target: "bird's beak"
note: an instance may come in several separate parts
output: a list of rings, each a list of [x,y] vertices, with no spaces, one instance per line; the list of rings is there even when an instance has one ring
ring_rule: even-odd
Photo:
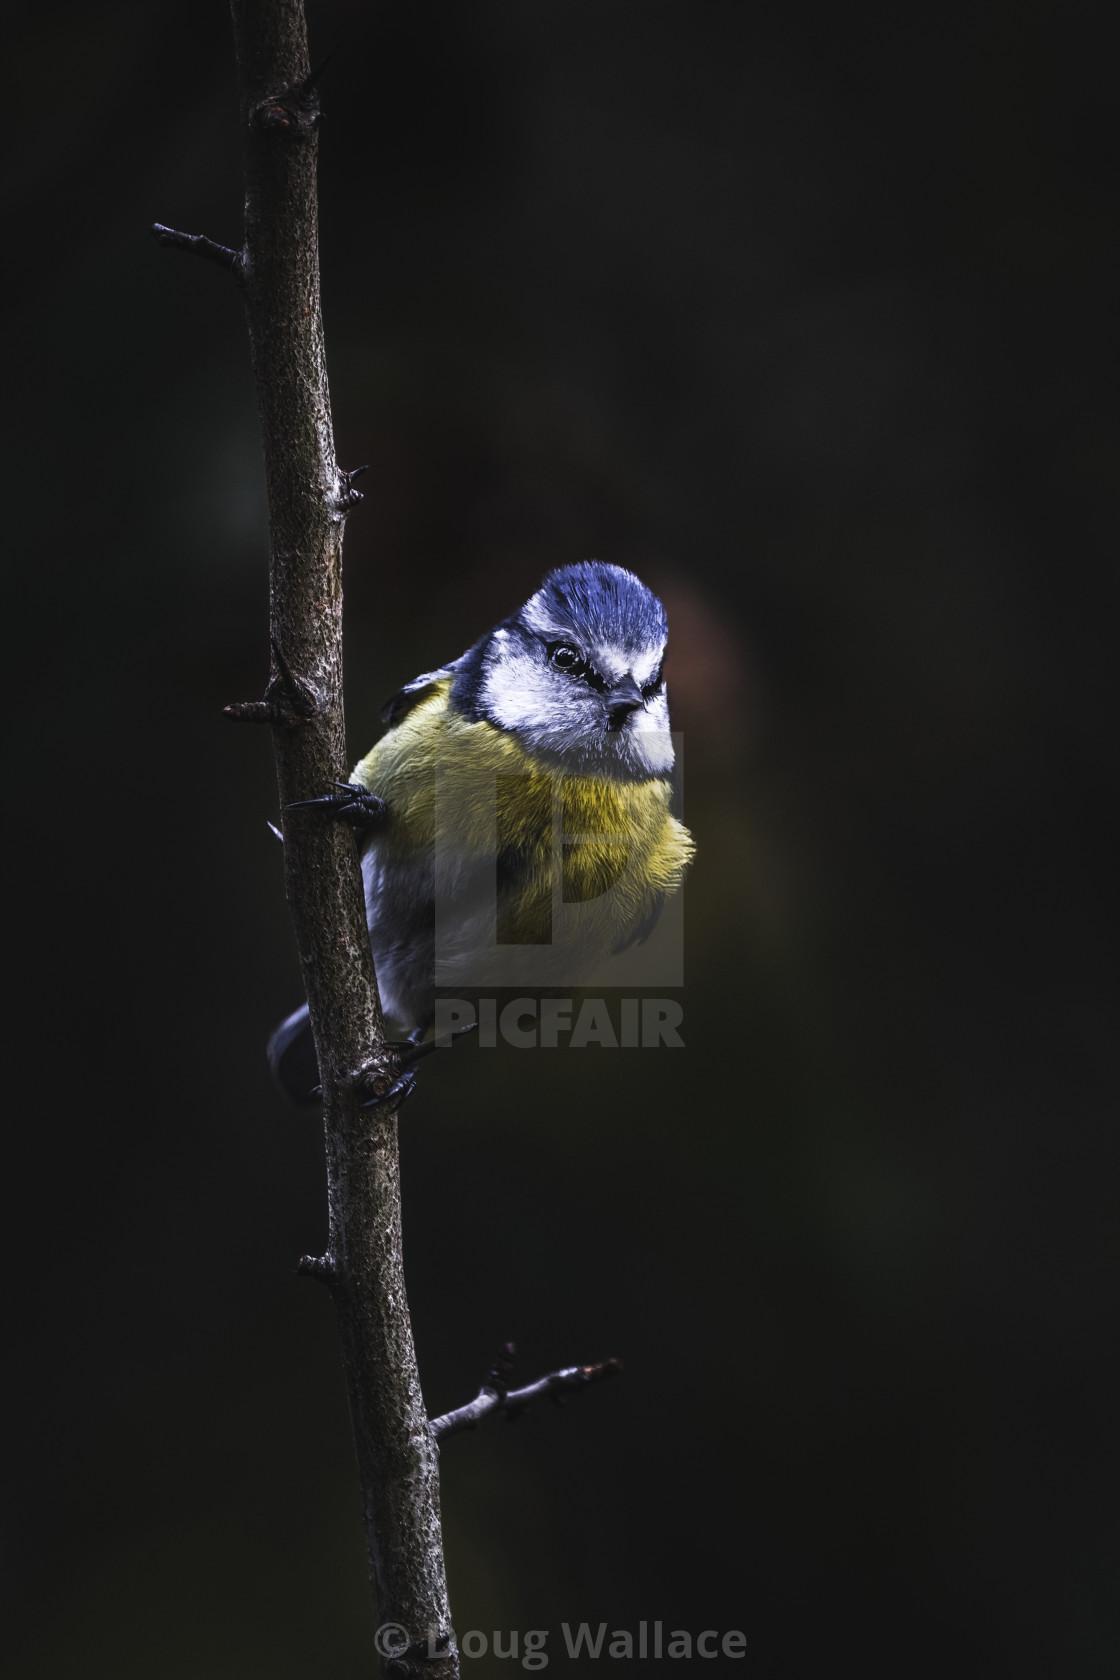
[[[628,676],[612,688],[608,700],[611,725],[616,728],[620,727],[631,713],[644,705],[644,698],[640,689],[632,677]]]

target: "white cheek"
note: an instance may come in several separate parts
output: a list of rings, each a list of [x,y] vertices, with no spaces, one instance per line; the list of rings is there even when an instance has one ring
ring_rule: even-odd
[[[514,729],[524,722],[527,709],[533,709],[533,692],[536,687],[536,673],[531,667],[532,663],[524,655],[507,650],[501,659],[488,667],[482,687],[482,698],[485,710],[503,727]]]
[[[665,693],[648,701],[621,729],[607,729],[605,710],[598,696],[523,651],[506,646],[499,659],[487,666],[481,693],[483,711],[495,724],[516,734],[530,751],[542,751],[627,775],[660,775],[672,770],[674,755]]]
[[[501,727],[535,737],[558,729],[564,732],[587,727],[586,713],[580,702],[580,694],[571,681],[548,669],[527,653],[505,650],[500,660],[489,667],[482,688],[483,709]]]

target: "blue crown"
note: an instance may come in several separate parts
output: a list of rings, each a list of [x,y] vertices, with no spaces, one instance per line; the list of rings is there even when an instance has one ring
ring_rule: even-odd
[[[558,625],[567,626],[575,636],[593,642],[604,642],[633,651],[661,643],[667,635],[667,619],[661,602],[633,573],[614,565],[591,560],[555,569],[545,579],[535,597]]]

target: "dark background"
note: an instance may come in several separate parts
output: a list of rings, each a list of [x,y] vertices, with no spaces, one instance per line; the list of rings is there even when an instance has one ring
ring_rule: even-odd
[[[1116,862],[1109,811],[1117,521],[1116,120],[1102,4],[740,5],[627,0],[365,4],[312,3],[313,53],[344,43],[325,80],[321,164],[324,305],[340,461],[373,464],[347,535],[348,722],[354,757],[373,741],[381,699],[525,599],[547,567],[592,555],[632,567],[664,592],[674,636],[669,690],[687,749],[686,814],[700,848],[686,894],[685,1050],[520,1053],[465,1047],[429,1066],[402,1122],[407,1272],[426,1398],[439,1411],[472,1395],[501,1336],[518,1339],[522,1375],[613,1352],[628,1368],[613,1386],[446,1445],[442,1493],[456,1628],[552,1628],[552,1669],[562,1671],[561,1621],[745,1630],[752,1676],[1120,1673],[1114,1352],[1119,1261],[1111,949],[1103,919]],[[229,277],[151,241],[152,220],[239,242],[240,182],[232,41],[220,2],[40,6],[8,30],[5,516],[9,983],[21,1005],[8,1051],[6,1310],[10,1549],[20,1675],[127,1680],[370,1675],[373,1624],[336,1331],[325,1294],[291,1270],[325,1233],[320,1133],[270,1087],[263,1041],[301,992],[282,891],[269,740],[223,720],[223,704],[260,695],[266,673],[266,510],[244,324]]]

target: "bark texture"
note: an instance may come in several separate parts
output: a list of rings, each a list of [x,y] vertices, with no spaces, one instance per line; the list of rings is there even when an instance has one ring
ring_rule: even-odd
[[[287,811],[284,822],[286,883],[322,1076],[329,1193],[329,1251],[303,1268],[325,1279],[337,1308],[360,1474],[371,1572],[381,1622],[404,1630],[379,1641],[386,1674],[448,1680],[460,1673],[450,1631],[438,1498],[437,1451],[422,1401],[404,1285],[395,1110],[362,1108],[376,1078],[382,1090],[395,1069],[384,1039],[354,839],[348,827],[310,811]],[[309,66],[302,0],[232,0],[240,85],[246,187],[245,246],[233,268],[244,290],[261,422],[270,515],[271,677],[265,700],[232,711],[272,722],[281,807],[319,795],[346,773],[342,678],[341,546],[346,513],[359,498],[335,460],[319,295],[316,175],[318,100]]]

